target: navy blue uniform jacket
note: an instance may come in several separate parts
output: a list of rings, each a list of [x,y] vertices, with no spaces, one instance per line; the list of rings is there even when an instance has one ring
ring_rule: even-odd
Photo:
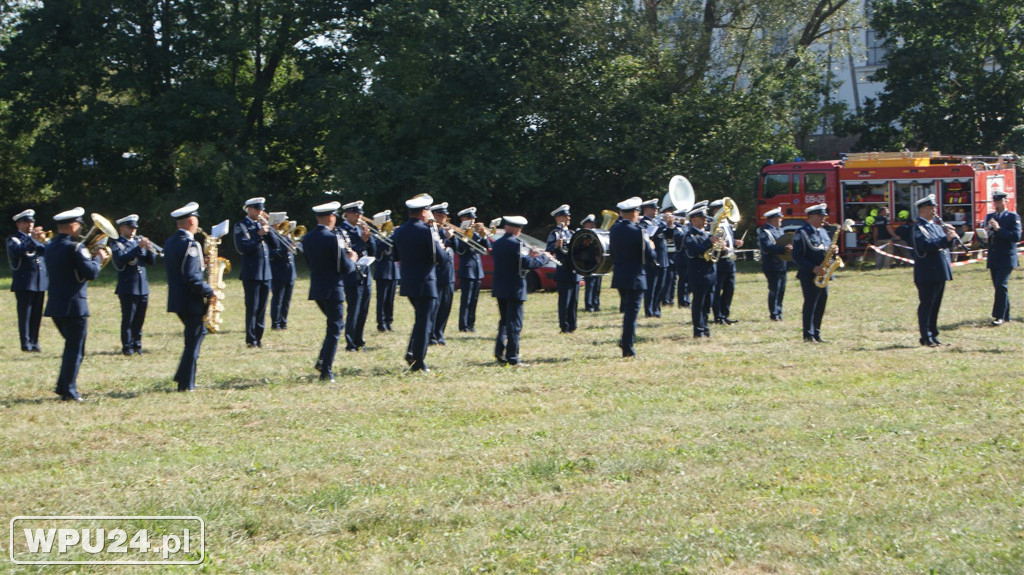
[[[762,253],[762,270],[765,272],[784,272],[788,269],[785,261],[781,260],[778,256],[786,253],[786,246],[776,243],[785,234],[781,229],[770,225],[765,225],[758,229],[758,236],[759,246]]]
[[[355,263],[347,257],[339,233],[323,225],[319,225],[302,238],[303,252],[310,271],[310,281],[308,300],[335,301],[344,301],[344,277],[355,270]]]
[[[1018,264],[1018,256],[1015,244],[1022,239],[1022,228],[1020,216],[1016,213],[1005,209],[1000,215],[993,212],[986,215],[984,224],[987,228],[989,220],[994,219],[999,223],[1000,229],[995,232],[989,232],[988,258],[986,267],[992,269],[1016,268]]]
[[[438,297],[435,261],[445,252],[428,225],[417,219],[411,219],[396,230],[392,237],[395,247],[395,260],[400,264],[401,282],[400,295],[406,297],[430,297],[434,298]]]
[[[792,252],[793,261],[798,264],[797,279],[813,279],[815,275],[813,271],[815,267],[820,266],[825,260],[826,252],[832,241],[826,229],[822,228],[816,228],[805,222],[803,226],[797,231],[794,237]]]
[[[49,296],[46,303],[44,316],[57,318],[89,316],[87,300],[87,282],[96,278],[100,272],[100,256],[93,257],[85,246],[81,246],[67,234],[58,234],[47,246],[44,259],[50,281]]]
[[[200,315],[206,312],[206,298],[213,295],[213,288],[204,280],[203,249],[190,233],[180,229],[164,243],[164,259],[168,288],[167,312],[191,315]]]
[[[527,300],[527,292],[526,271],[542,267],[548,260],[546,256],[531,257],[523,254],[522,241],[511,234],[507,233],[493,242],[492,253],[494,265],[492,291],[492,297],[523,301]]]
[[[459,256],[459,277],[463,279],[483,279],[484,273],[482,268],[481,255],[472,249],[467,242],[463,240],[461,236],[456,235],[455,240],[455,251]],[[484,246],[490,246],[490,241],[485,239],[474,232],[472,239]]]
[[[931,283],[952,280],[952,271],[948,249],[951,245],[943,230],[938,224],[918,218],[913,227],[912,234],[912,245],[914,249],[914,283]]]
[[[7,252],[12,271],[12,278],[11,291],[30,291],[43,292],[48,288],[48,277],[44,261],[44,256],[46,245],[35,240],[28,235],[18,231],[7,240]]]
[[[647,288],[646,276],[644,266],[655,258],[655,252],[646,240],[646,232],[637,224],[625,219],[620,219],[609,229],[609,249],[610,255],[613,259],[613,273],[611,287],[617,289],[642,290]]]
[[[240,275],[240,280],[272,281],[272,274],[270,266],[270,251],[277,246],[271,231],[260,237],[258,231],[261,227],[259,223],[244,216],[235,226],[233,235],[236,249],[242,256],[242,269]]]
[[[112,256],[112,262],[118,274],[118,281],[114,294],[123,295],[149,295],[149,290],[146,266],[154,264],[156,260],[156,253],[149,250],[143,250],[137,240],[129,240],[123,237],[118,237],[111,246]]]

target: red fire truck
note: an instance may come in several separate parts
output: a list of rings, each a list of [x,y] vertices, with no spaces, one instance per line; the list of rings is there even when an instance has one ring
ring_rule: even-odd
[[[987,212],[991,211],[991,193],[1001,190],[1008,192],[1007,209],[1016,210],[1015,177],[1015,155],[992,157],[944,155],[937,152],[873,152],[847,155],[843,160],[798,162],[765,165],[762,169],[757,184],[757,225],[763,225],[765,212],[777,207],[783,209],[783,226],[803,223],[806,206],[821,203],[828,203],[831,225],[852,219],[855,232],[843,234],[840,245],[843,252],[862,251],[871,241],[870,226],[879,207],[888,205],[894,227],[917,218],[915,202],[929,194],[936,194],[942,220],[955,226],[961,235],[981,225]]]

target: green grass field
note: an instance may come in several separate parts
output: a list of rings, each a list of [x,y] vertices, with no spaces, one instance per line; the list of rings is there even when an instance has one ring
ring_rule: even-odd
[[[801,343],[799,283],[790,274],[784,323],[768,322],[764,278],[744,263],[734,305],[735,327],[712,326],[711,340],[692,340],[688,309],[668,309],[661,320],[641,320],[637,360],[620,359],[618,297],[605,283],[602,313],[580,315],[580,330],[570,335],[558,334],[554,293],[534,293],[527,302],[522,357],[531,368],[499,368],[491,358],[497,315],[493,299],[482,293],[477,334],[460,334],[453,316],[446,347],[429,350],[430,375],[409,374],[402,359],[412,319],[408,301],[399,299],[394,333],[378,334],[371,319],[365,353],[337,355],[338,384],[321,385],[312,369],[323,333],[323,318],[298,281],[288,331],[266,333],[264,350],[244,346],[242,290],[230,275],[224,334],[207,336],[200,359],[197,393],[177,394],[171,380],[182,346],[180,322],[165,311],[166,287],[154,285],[142,358],[119,355],[119,309],[109,268],[91,289],[89,339],[79,381],[85,404],[60,403],[53,394],[63,340],[44,318],[41,355],[19,352],[9,280],[0,286],[0,322],[10,334],[0,344],[0,516],[39,515],[198,515],[207,523],[207,558],[201,570],[218,573],[527,572],[653,573],[1024,573],[1024,322],[989,327],[992,290],[984,267],[957,268],[939,318],[945,349],[917,345],[916,292],[908,269],[845,272],[834,280],[823,328],[828,346]],[[1024,275],[1011,278],[1011,297],[1018,319],[1024,302]],[[2,559],[0,571],[37,572]],[[102,572],[139,572],[138,568],[111,567]]]

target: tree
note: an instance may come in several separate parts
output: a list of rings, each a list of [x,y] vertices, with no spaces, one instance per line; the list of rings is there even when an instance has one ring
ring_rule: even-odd
[[[861,134],[859,146],[863,149],[929,148],[950,153],[986,154],[996,151],[1021,150],[1024,146],[1024,4],[995,0],[888,0],[876,3],[871,25],[885,38],[886,64],[872,79],[886,84],[876,101],[868,101],[862,117],[853,119],[851,130]]]

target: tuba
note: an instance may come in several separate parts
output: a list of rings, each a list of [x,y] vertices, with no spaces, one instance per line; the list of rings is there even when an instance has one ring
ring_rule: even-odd
[[[826,288],[831,280],[833,274],[837,269],[845,267],[844,261],[834,249],[838,244],[839,234],[844,231],[848,232],[852,231],[853,220],[847,219],[842,226],[838,226],[833,236],[832,241],[825,254],[825,258],[821,264],[823,270],[821,274],[815,277],[813,281],[815,286],[819,288]]]
[[[223,278],[225,274],[230,272],[231,265],[229,260],[219,256],[219,250],[220,238],[206,233],[200,229],[201,233],[205,236],[205,253],[209,262],[206,269],[207,273],[207,283],[212,287],[214,294],[208,301],[206,313],[203,318],[204,325],[212,333],[220,333],[219,327],[222,322],[221,312],[225,309],[223,302],[225,283]]]
[[[741,218],[738,206],[731,198],[725,197],[723,200],[723,205],[715,215],[712,223],[710,235],[725,240],[725,232],[722,223],[722,219],[727,219],[732,223],[737,223]],[[705,260],[713,263],[717,263],[722,254],[723,245],[713,245],[704,255]]]
[[[662,201],[662,206],[672,205],[675,211],[689,211],[693,206],[695,202],[695,193],[691,183],[684,176],[678,175],[674,175],[670,180],[667,192]]]
[[[105,251],[107,255],[102,261],[101,265],[101,269],[107,265],[111,258],[110,250],[107,246],[107,242],[108,238],[117,238],[118,234],[117,230],[108,219],[97,213],[92,213],[90,216],[94,225],[84,234],[79,242],[79,246],[83,245],[92,253],[94,257],[101,251]]]

